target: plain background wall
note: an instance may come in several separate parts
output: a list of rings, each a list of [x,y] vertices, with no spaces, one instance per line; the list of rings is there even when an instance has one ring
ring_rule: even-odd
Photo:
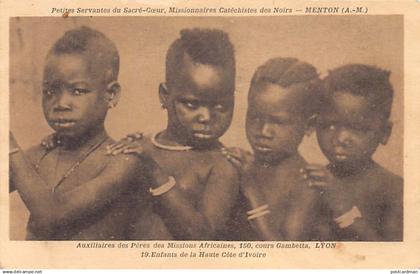
[[[41,81],[45,55],[51,46],[65,31],[82,25],[86,25],[101,31],[115,43],[120,53],[120,82],[122,86],[122,97],[117,107],[109,112],[106,123],[107,130],[113,138],[119,138],[132,131],[153,132],[163,129],[166,124],[166,113],[161,109],[157,95],[158,84],[164,80],[164,64],[166,51],[169,46],[178,36],[181,29],[195,27],[218,28],[228,32],[235,47],[237,65],[235,113],[231,128],[221,139],[228,146],[238,146],[249,149],[245,136],[244,123],[246,108],[246,99],[251,77],[256,68],[270,58],[279,56],[299,58],[316,66],[322,77],[331,69],[349,63],[361,63],[375,65],[391,71],[391,81],[395,90],[391,119],[394,124],[393,132],[388,144],[379,148],[374,157],[380,164],[399,175],[403,175],[403,16],[281,16],[259,17],[83,17],[54,18],[40,17],[13,18],[10,22],[10,127],[20,145],[26,148],[38,143],[43,137],[52,132],[44,120],[41,108]],[[23,237],[27,213],[23,209],[17,195],[13,193],[11,203],[12,238]],[[325,159],[318,148],[314,134],[305,139],[300,149],[303,156],[310,162],[326,163]]]

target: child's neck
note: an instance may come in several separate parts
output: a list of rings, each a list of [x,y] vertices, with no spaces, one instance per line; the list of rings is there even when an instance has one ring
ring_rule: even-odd
[[[57,145],[61,147],[65,150],[71,151],[72,150],[77,150],[83,147],[92,145],[93,144],[100,141],[101,140],[107,136],[107,134],[105,130],[103,125],[96,128],[90,130],[83,135],[81,136],[75,136],[57,135],[56,140]]]
[[[298,154],[297,152],[293,154],[285,154],[280,157],[278,157],[275,159],[269,159],[271,160],[261,158],[256,155],[255,162],[255,163],[257,166],[267,168],[272,167],[276,167],[282,164],[289,159],[293,158],[299,155]]]
[[[339,177],[345,177],[358,174],[364,171],[369,169],[374,165],[374,161],[370,158],[356,163],[347,164],[335,163],[329,163],[328,167],[334,175],[334,176]]]
[[[211,148],[215,146],[219,145],[219,143],[217,139],[213,141],[206,143],[200,144],[202,143],[196,143],[189,140],[183,135],[179,134],[179,131],[170,127],[168,127],[158,135],[158,141],[163,144],[165,145],[176,146],[184,146],[193,147],[194,149]]]

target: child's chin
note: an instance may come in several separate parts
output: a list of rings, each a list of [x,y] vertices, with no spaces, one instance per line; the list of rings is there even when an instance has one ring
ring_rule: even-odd
[[[254,150],[254,154],[257,161],[269,163],[273,163],[273,164],[282,160],[287,156],[282,153],[272,151],[266,152],[265,152]]]
[[[85,136],[86,135],[75,131],[69,130],[56,130],[55,132],[57,136],[61,137],[59,138],[77,139],[83,139]]]

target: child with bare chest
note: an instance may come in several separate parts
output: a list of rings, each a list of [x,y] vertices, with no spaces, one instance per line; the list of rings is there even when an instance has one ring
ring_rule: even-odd
[[[191,30],[183,30],[180,37],[169,48],[166,59],[166,83],[162,83],[159,88],[159,95],[162,106],[168,113],[168,123],[166,129],[152,136],[143,137],[142,134],[133,134],[109,147],[109,153],[115,155],[122,153],[127,154],[135,154],[142,158],[147,158],[152,164],[148,167],[152,172],[150,193],[154,201],[152,211],[154,216],[140,221],[137,226],[142,235],[147,234],[149,239],[216,239],[223,233],[227,219],[238,192],[237,173],[235,169],[225,158],[221,152],[223,146],[218,140],[226,131],[231,124],[234,102],[235,64],[233,48],[226,33],[216,30],[195,29]]]
[[[258,68],[253,77],[248,97],[248,109],[246,119],[246,131],[248,140],[253,150],[253,154],[234,148],[226,151],[226,157],[241,170],[241,193],[232,222],[232,231],[239,231],[239,239],[246,240],[311,240],[312,234],[313,211],[318,201],[318,193],[309,187],[302,178],[301,169],[307,164],[298,152],[298,148],[305,134],[309,132],[311,119],[316,113],[317,107],[316,100],[320,82],[315,68],[309,64],[305,63],[293,58],[273,58]]]
[[[47,55],[44,72],[42,102],[46,120],[55,132],[48,140],[52,141],[52,145],[40,144],[24,152],[19,147],[13,135],[10,133],[10,191],[18,191],[30,213],[27,238],[34,240],[104,240],[125,239],[129,237],[132,220],[130,209],[134,204],[147,203],[147,197],[142,196],[144,185],[140,183],[143,176],[142,164],[138,158],[127,155],[112,158],[106,156],[106,148],[112,141],[103,126],[108,109],[117,104],[120,93],[120,86],[117,81],[119,66],[119,57],[115,45],[103,34],[86,26],[66,32],[54,45]]]
[[[329,224],[330,230],[327,240],[358,241],[401,241],[403,237],[403,179],[387,170],[373,160],[373,156],[379,146],[386,144],[391,134],[392,124],[389,120],[393,98],[394,91],[389,79],[391,73],[377,67],[361,64],[348,64],[330,71],[329,75],[324,79],[325,87],[323,97],[323,108],[317,120],[316,132],[319,145],[329,162],[328,166],[308,165],[304,170],[304,175],[313,186],[323,189],[324,213],[325,223]]]

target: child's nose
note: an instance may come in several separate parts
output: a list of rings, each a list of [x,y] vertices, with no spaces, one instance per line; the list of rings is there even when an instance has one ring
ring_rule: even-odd
[[[56,103],[54,110],[57,111],[70,110],[71,108],[71,100],[72,100],[71,96],[68,92],[64,91],[65,92],[61,92]]]
[[[198,110],[198,118],[199,122],[203,123],[205,122],[209,122],[211,118],[211,114],[209,109],[206,107],[200,107]]]
[[[260,126],[260,136],[266,138],[272,138],[272,130],[270,124],[266,122],[262,122]]]
[[[346,145],[350,144],[351,140],[351,134],[347,129],[343,128],[339,128],[337,131],[336,140],[337,138],[338,143],[342,145]]]

